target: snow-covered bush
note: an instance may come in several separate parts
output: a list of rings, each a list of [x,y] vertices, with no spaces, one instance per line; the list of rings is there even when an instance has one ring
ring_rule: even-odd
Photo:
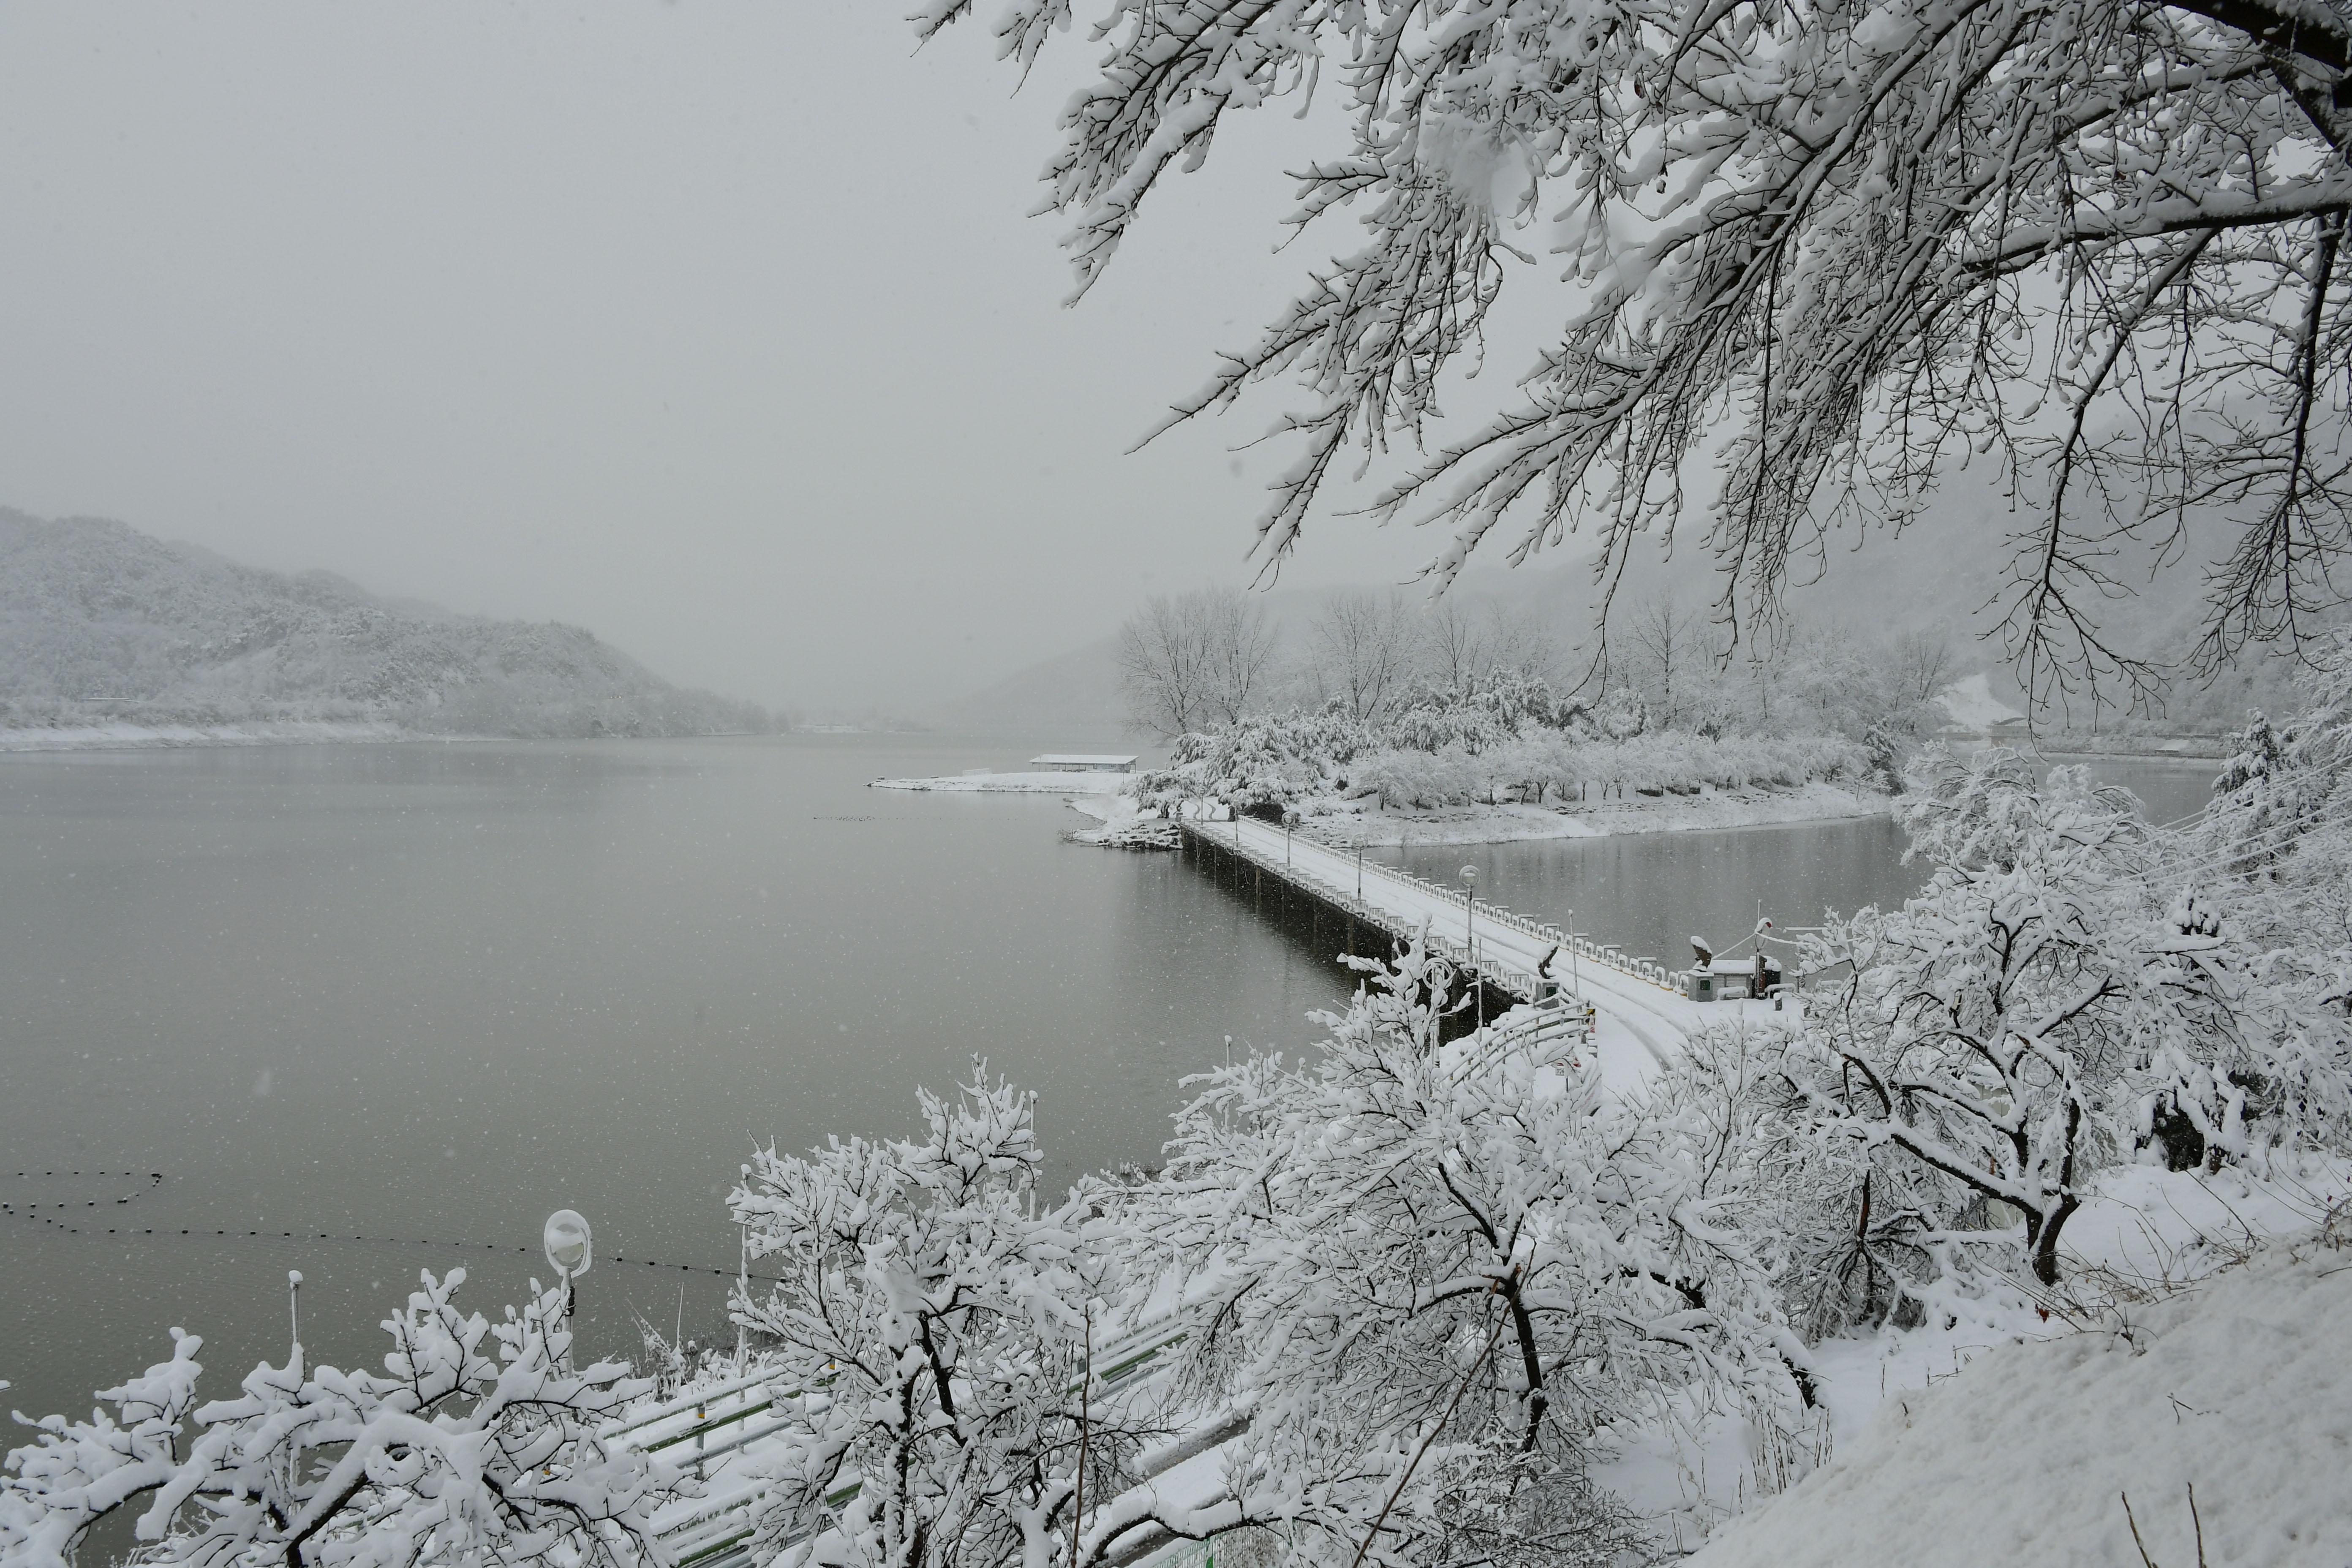
[[[2167,871],[2157,834],[2121,792],[2093,788],[2083,769],[2055,769],[2044,787],[2015,754],[1995,751],[1964,764],[1937,746],[1925,754],[1899,811],[1914,848],[1937,867],[1926,889],[1900,909],[1832,920],[1808,943],[1803,968],[1821,981],[1779,1063],[1797,1119],[1830,1165],[1813,1173],[1822,1186],[1842,1191],[1857,1236],[1904,1225],[1929,1249],[2011,1245],[2001,1215],[2021,1215],[2026,1258],[2041,1281],[2057,1279],[2059,1237],[2101,1168],[2139,1156],[2159,1158],[2186,1136],[2207,1159],[2263,1162],[2274,1149],[2345,1140],[2344,1029],[2303,971],[2247,937],[2228,906]]]
[[[635,1451],[606,1447],[598,1425],[653,1386],[614,1362],[572,1371],[562,1290],[548,1291],[497,1325],[458,1310],[452,1299],[464,1270],[423,1284],[383,1325],[394,1342],[382,1373],[309,1366],[298,1343],[283,1366],[257,1366],[236,1399],[198,1403],[200,1338],[173,1329],[173,1357],[99,1396],[114,1409],[81,1421],[53,1415],[37,1423],[38,1440],[7,1454],[0,1481],[0,1564],[7,1568],[69,1568],[77,1547],[100,1520],[144,1500],[135,1525],[141,1563],[205,1565],[281,1563],[288,1568],[408,1568],[420,1563],[626,1568],[667,1561],[647,1529],[654,1509],[693,1484]]]
[[[1350,779],[1389,805],[1424,806],[1498,801],[1506,790],[1532,802],[1548,793],[1567,799],[1606,798],[1639,794],[1696,794],[1704,784],[1726,790],[1761,785],[1792,787],[1815,779],[1870,784],[1874,759],[1867,749],[1837,736],[1705,736],[1685,731],[1656,731],[1619,741],[1580,739],[1560,731],[1535,731],[1475,753],[1455,746],[1433,753],[1395,749],[1360,754],[1350,768]]]
[[[784,1282],[761,1298],[737,1297],[737,1318],[774,1344],[773,1409],[793,1424],[753,1465],[771,1485],[757,1522],[764,1550],[806,1542],[803,1563],[922,1568],[1070,1561],[1069,1536],[1083,1497],[1090,1513],[1116,1493],[1141,1440],[1155,1434],[1147,1414],[1084,1398],[1089,1335],[1104,1329],[1121,1288],[1097,1187],[1050,1203],[1039,1192],[1033,1097],[979,1071],[955,1100],[922,1095],[926,1133],[910,1142],[835,1142],[806,1157],[761,1152],[730,1199],[735,1218],[748,1226],[751,1255],[780,1266]]]
[[[1134,788],[1140,804],[1179,807],[1189,801],[1213,800],[1243,812],[1291,806],[1305,799],[1331,793],[1339,786],[1342,772],[1368,742],[1364,728],[1335,703],[1316,710],[1278,716],[1255,716],[1177,738],[1169,765],[1139,773]]]
[[[1345,1014],[1319,1016],[1331,1038],[1301,1063],[1260,1054],[1203,1076],[1198,1099],[1180,1115],[1164,1178],[1129,1196],[1131,1271],[1179,1301],[1186,1332],[1171,1378],[1189,1404],[1248,1419],[1224,1470],[1237,1509],[1280,1530],[1288,1563],[1349,1564],[1369,1538],[1368,1563],[1611,1561],[1620,1520],[1583,1474],[1599,1429],[1654,1411],[1676,1392],[1742,1410],[1758,1432],[1790,1429],[1802,1417],[1796,1342],[1780,1324],[1761,1250],[1742,1228],[1748,1166],[1725,1151],[1741,1130],[1705,1112],[1697,1079],[1641,1101],[1604,1097],[1592,1058],[1570,1041],[1496,1046],[1484,1035],[1442,1046],[1426,996],[1445,987],[1444,969],[1416,947],[1372,978]]]

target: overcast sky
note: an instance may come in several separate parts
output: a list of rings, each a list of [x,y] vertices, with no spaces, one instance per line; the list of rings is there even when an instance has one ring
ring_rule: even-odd
[[[1061,100],[1093,52],[1076,38],[1021,93],[971,24],[918,55],[894,0],[688,0],[680,5],[5,5],[0,26],[0,502],[46,515],[101,514],[279,570],[319,566],[463,610],[584,623],[674,678],[775,703],[919,707],[1104,633],[1146,592],[1241,578],[1272,448],[1236,455],[1286,398],[1122,457],[1167,402],[1202,382],[1216,345],[1242,343],[1347,230],[1271,254],[1291,189],[1278,170],[1309,142],[1285,112],[1247,116],[1205,173],[1173,183],[1088,300],[1068,310],[1057,217],[1028,218]],[[1439,542],[1340,519],[1316,529],[1285,584],[1402,580]]]

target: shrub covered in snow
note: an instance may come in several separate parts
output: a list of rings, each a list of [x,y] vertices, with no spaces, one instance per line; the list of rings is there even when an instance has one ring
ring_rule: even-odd
[[[1658,731],[1618,741],[1585,738],[1570,731],[1535,731],[1477,752],[1457,746],[1433,752],[1391,749],[1360,754],[1348,773],[1359,793],[1376,794],[1384,805],[1427,807],[1504,800],[1622,798],[1628,795],[1696,794],[1704,784],[1726,790],[1755,786],[1792,787],[1816,779],[1870,784],[1874,763],[1866,748],[1838,736],[1706,736],[1685,731]]]
[[[173,1357],[99,1396],[114,1413],[40,1420],[36,1442],[8,1453],[0,1480],[0,1563],[8,1568],[69,1568],[78,1547],[100,1521],[136,1502],[140,1562],[194,1565],[283,1563],[289,1568],[408,1568],[415,1563],[548,1564],[551,1568],[633,1568],[667,1560],[648,1531],[654,1509],[694,1484],[637,1452],[606,1446],[598,1426],[654,1386],[614,1362],[572,1370],[562,1289],[547,1292],[495,1325],[454,1305],[463,1269],[423,1285],[383,1325],[394,1342],[382,1373],[309,1365],[298,1342],[283,1366],[257,1366],[236,1398],[199,1403],[200,1338],[173,1330]]]
[[[2226,884],[2209,890],[2166,855],[2165,838],[2122,793],[2093,787],[2083,769],[2056,769],[2042,785],[2021,758],[1999,751],[1963,764],[1938,747],[1927,753],[1899,809],[1915,850],[1936,866],[1926,889],[1899,908],[1832,920],[1807,943],[1803,968],[1817,980],[1800,1029],[1773,1042],[1797,1165],[1823,1213],[1847,1216],[1846,1233],[1796,1269],[1809,1313],[1821,1322],[1864,1315],[1928,1274],[1948,1278],[1984,1259],[2015,1260],[2010,1215],[2021,1222],[2023,1260],[2045,1285],[2057,1279],[2059,1237],[2104,1167],[2139,1158],[2265,1163],[2278,1150],[2345,1146],[2348,1132],[2346,1021],[2321,970],[2252,935]]]
[[[1169,765],[1138,774],[1135,788],[1139,804],[1173,806],[1212,799],[1240,812],[1283,809],[1341,787],[1345,767],[1370,742],[1370,731],[1334,703],[1311,712],[1250,717],[1207,731],[1184,734],[1175,741]]]

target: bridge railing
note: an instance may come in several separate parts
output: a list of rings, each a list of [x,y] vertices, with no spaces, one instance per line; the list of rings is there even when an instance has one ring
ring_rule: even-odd
[[[1400,917],[1360,899],[1294,863],[1284,861],[1238,835],[1230,837],[1213,831],[1209,826],[1186,823],[1186,826],[1216,847],[1270,870],[1287,882],[1309,890],[1334,908],[1379,929],[1407,936],[1417,934],[1403,928]],[[1538,978],[1532,973],[1511,965],[1496,963],[1482,954],[1472,952],[1463,941],[1433,927],[1424,934],[1426,946],[1456,967],[1523,999],[1532,1000],[1538,993]],[[1366,866],[1366,869],[1390,876],[1392,880],[1418,883],[1443,892],[1437,886],[1383,867]]]
[[[1559,944],[1563,954],[1573,952],[1581,960],[1596,963],[1679,995],[1681,988],[1674,972],[1652,958],[1628,955],[1613,944],[1601,945],[1580,934],[1573,934],[1550,922],[1540,921],[1493,903],[1483,905],[1484,917],[1535,939]],[[1364,870],[1465,909],[1471,900],[1465,892],[1382,862],[1365,862]],[[1322,832],[1307,830],[1307,836],[1326,848],[1343,852],[1360,847]],[[1219,839],[1220,844],[1234,848],[1230,841]],[[1295,877],[1296,869],[1285,868]]]

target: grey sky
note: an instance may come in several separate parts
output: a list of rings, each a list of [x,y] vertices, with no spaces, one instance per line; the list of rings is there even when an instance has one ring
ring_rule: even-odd
[[[917,56],[890,0],[676,5],[100,6],[17,3],[0,10],[0,502],[47,514],[100,513],[281,570],[316,565],[466,610],[586,623],[676,678],[768,701],[919,706],[1107,631],[1143,591],[1238,576],[1270,454],[1231,455],[1282,400],[1121,458],[1167,400],[1200,384],[1216,344],[1241,342],[1343,233],[1270,256],[1289,186],[1276,171],[1303,132],[1282,114],[1253,116],[1204,174],[1177,182],[1085,306],[1066,311],[1057,218],[1026,218],[1066,87],[1093,51],[1071,39],[1049,80],[1013,95],[981,22]],[[1437,542],[1348,521],[1322,527],[1286,584],[1402,578]]]

